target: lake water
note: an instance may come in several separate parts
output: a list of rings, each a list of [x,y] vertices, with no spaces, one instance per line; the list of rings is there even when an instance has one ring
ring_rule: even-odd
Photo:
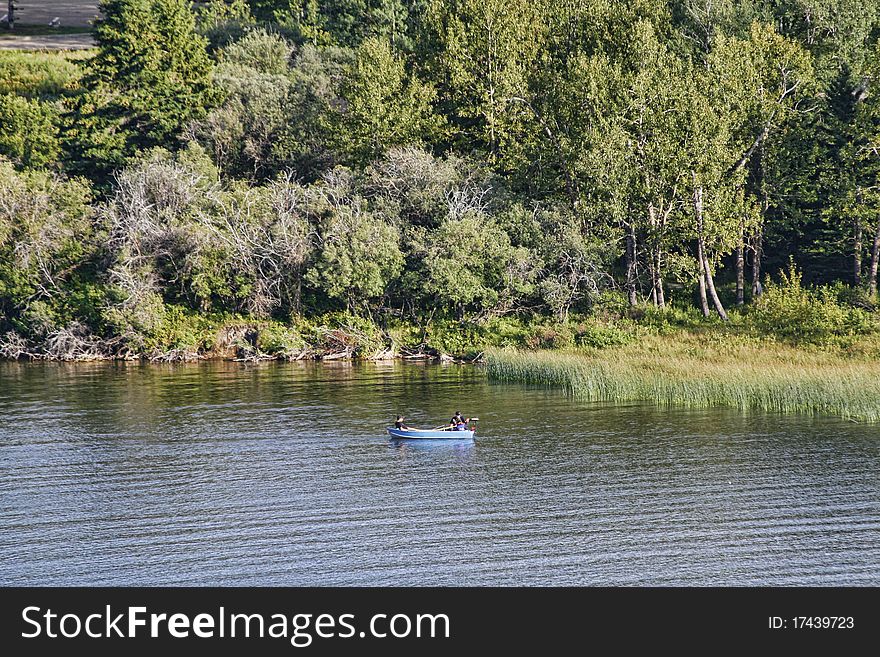
[[[833,419],[578,403],[553,390],[489,382],[479,367],[393,364],[246,364],[216,362],[184,365],[0,363],[0,585],[880,585],[880,428]],[[475,443],[398,444],[389,441],[383,429],[399,411],[415,426],[438,426],[456,410],[482,418]]]

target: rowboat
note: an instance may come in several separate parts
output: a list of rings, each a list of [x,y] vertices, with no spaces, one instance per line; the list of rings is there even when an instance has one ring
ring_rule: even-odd
[[[473,440],[475,431],[471,430],[463,430],[459,431],[447,430],[404,429],[397,429],[390,426],[387,430],[390,436],[396,439],[419,440]]]

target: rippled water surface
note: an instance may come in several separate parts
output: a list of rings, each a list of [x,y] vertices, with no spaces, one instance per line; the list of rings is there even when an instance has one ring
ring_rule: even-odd
[[[880,428],[831,419],[576,403],[553,390],[489,383],[477,367],[388,364],[264,364],[208,363],[178,366],[26,364],[0,363],[0,584],[9,585],[465,585],[743,585],[880,585]],[[383,429],[393,414],[404,411],[416,426],[438,425],[458,409],[481,418],[476,443],[390,443]]]

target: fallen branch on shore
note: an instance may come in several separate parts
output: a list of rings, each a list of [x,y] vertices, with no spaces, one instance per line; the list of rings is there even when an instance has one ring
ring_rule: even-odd
[[[261,348],[259,326],[251,325],[228,327],[218,332],[216,341],[209,347],[186,346],[167,349],[145,349],[143,336],[130,332],[109,339],[93,334],[84,326],[74,323],[67,327],[51,332],[41,339],[30,339],[14,331],[8,331],[0,337],[0,359],[61,361],[142,360],[153,363],[188,363],[211,359],[219,359],[243,362],[319,360],[325,361],[352,360],[386,361],[397,359],[409,361],[435,361],[453,363],[474,363],[482,360],[482,352],[471,358],[458,357],[442,352],[423,343],[415,347],[401,347],[388,334],[370,335],[353,326],[317,329],[317,344],[285,347],[267,352]]]
[[[193,362],[204,359],[204,356],[193,350],[180,348],[174,349],[164,352],[154,354],[149,359],[150,362],[163,362],[167,363],[176,362]]]

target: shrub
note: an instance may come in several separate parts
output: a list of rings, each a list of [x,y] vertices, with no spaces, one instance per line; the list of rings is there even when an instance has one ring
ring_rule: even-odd
[[[539,325],[535,327],[525,341],[526,346],[531,349],[558,349],[572,346],[574,342],[574,337],[571,328],[565,324],[555,324],[551,325]]]
[[[837,343],[845,338],[874,331],[876,323],[864,310],[842,304],[838,299],[838,292],[829,287],[807,288],[802,285],[802,277],[792,264],[787,272],[783,272],[778,283],[768,281],[764,294],[757,299],[749,317],[749,322],[754,329],[771,334],[792,342],[825,345]]]
[[[429,348],[434,349],[443,354],[448,354],[460,356],[474,356],[485,349],[487,342],[484,328],[473,322],[437,321],[430,324],[426,331],[426,340]]]
[[[639,325],[652,329],[661,335],[668,335],[676,333],[683,329],[696,330],[703,330],[708,325],[720,326],[723,322],[714,314],[708,319],[703,317],[698,308],[691,306],[682,307],[671,305],[661,308],[646,304],[629,309],[628,316],[639,323]]]
[[[296,357],[307,348],[307,343],[299,331],[294,327],[289,327],[274,323],[270,323],[260,329],[257,344],[260,351],[283,358],[292,358]]]
[[[208,51],[212,53],[240,39],[256,24],[246,0],[210,0],[198,8],[197,19],[197,27],[200,33],[208,39]]]
[[[58,98],[75,87],[81,71],[74,60],[89,56],[90,53],[80,51],[76,53],[0,51],[0,93],[10,93],[33,98]]]
[[[222,60],[227,63],[237,65],[263,74],[276,75],[285,75],[288,71],[292,50],[292,46],[280,36],[261,30],[256,30],[249,33],[239,40],[226,47],[222,52]]]
[[[351,356],[361,358],[369,358],[387,349],[386,336],[380,328],[371,320],[349,312],[333,312],[324,315],[316,320],[310,341],[325,352],[334,353],[346,352]]]
[[[21,167],[38,168],[55,162],[60,152],[60,145],[58,137],[57,112],[52,104],[12,94],[0,94],[0,154],[5,155]]]
[[[601,348],[621,346],[631,342],[634,337],[632,333],[615,325],[603,324],[593,321],[588,321],[576,324],[574,331],[574,338],[575,344],[581,347]]]
[[[0,158],[0,238],[0,328],[4,328],[7,322],[21,320],[25,334],[32,329],[39,333],[54,326],[57,310],[67,297],[70,282],[78,277],[95,253],[95,234],[90,205],[91,191],[81,180],[69,180],[40,171],[17,172],[8,161]],[[27,322],[35,322],[30,328]]]
[[[532,292],[536,271],[527,248],[513,246],[508,236],[493,220],[478,212],[468,212],[465,217],[448,219],[437,230],[430,232],[425,262],[426,270],[425,290],[441,303],[461,314],[467,309],[477,313],[493,310],[505,311],[516,305],[517,301]]]
[[[208,350],[213,345],[216,333],[216,318],[207,314],[200,314],[178,305],[165,305],[161,317],[161,321],[153,330],[146,342],[146,347],[164,351],[175,349],[180,349],[195,352]]]
[[[325,292],[328,297],[345,301],[349,310],[382,296],[390,284],[402,271],[404,264],[403,254],[400,249],[400,237],[398,229],[378,216],[370,214],[360,202],[355,201],[349,205],[338,205],[327,212],[320,223],[319,230],[320,248],[313,266],[305,276],[309,284]]]

